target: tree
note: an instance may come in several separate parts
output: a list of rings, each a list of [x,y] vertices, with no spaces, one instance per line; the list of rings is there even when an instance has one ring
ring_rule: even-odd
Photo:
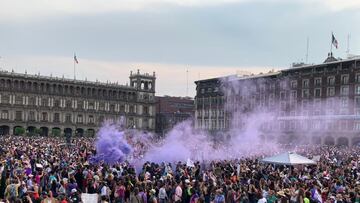
[[[23,135],[25,132],[25,128],[21,127],[15,127],[15,131],[14,134],[17,135]]]
[[[52,135],[55,136],[60,136],[61,134],[61,130],[56,128],[53,128],[52,131]]]

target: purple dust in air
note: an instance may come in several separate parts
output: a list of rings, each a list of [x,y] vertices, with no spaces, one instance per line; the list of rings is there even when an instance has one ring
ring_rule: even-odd
[[[126,160],[128,155],[132,153],[133,149],[128,143],[125,138],[125,132],[119,129],[115,123],[108,122],[104,122],[102,126],[97,134],[96,147],[96,155],[92,159],[93,162],[98,162],[103,161],[109,164],[113,164],[117,162],[122,162]]]
[[[234,78],[228,78],[221,81],[221,89],[224,95],[221,99],[221,108],[202,108],[195,117],[198,123],[195,129],[192,121],[186,121],[177,125],[166,134],[164,138],[156,139],[151,133],[133,130],[126,130],[118,123],[105,123],[98,133],[96,144],[97,154],[93,160],[102,160],[109,164],[126,160],[131,162],[142,163],[148,161],[160,163],[167,162],[185,161],[189,159],[200,161],[205,161],[242,158],[270,154],[282,150],[278,143],[288,144],[292,142],[299,144],[307,144],[311,138],[307,136],[316,133],[320,136],[319,131],[321,126],[331,127],[338,122],[337,120],[321,121],[313,120],[312,112],[316,113],[321,105],[333,106],[344,105],[344,101],[331,98],[324,101],[305,102],[301,104],[296,101],[297,96],[289,93],[294,91],[289,86],[280,84],[281,90],[285,94],[278,99],[274,92],[275,86],[270,84],[275,84],[271,78],[257,81],[251,80],[245,81]],[[283,119],[290,115],[300,115],[303,121],[296,123]],[[208,102],[209,98],[198,98],[197,102]],[[209,130],[214,130],[214,125],[220,130],[216,133],[209,133]],[[291,127],[293,134],[289,136],[286,126]],[[330,117],[335,112],[326,112]],[[291,81],[284,80],[287,85]],[[309,128],[313,126],[318,128]]]

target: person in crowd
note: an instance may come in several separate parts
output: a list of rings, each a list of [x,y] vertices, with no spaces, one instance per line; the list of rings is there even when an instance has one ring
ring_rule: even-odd
[[[148,200],[150,200],[147,202],[152,203],[157,203],[156,192],[156,190],[155,189],[151,189],[149,192],[150,197],[149,198]]]
[[[168,198],[164,183],[161,183],[161,187],[160,187],[158,196],[159,202],[160,203],[167,203],[167,200]]]
[[[82,193],[97,194],[100,202],[121,203],[245,203],[267,202],[271,203],[286,202],[302,203],[351,202],[360,203],[360,148],[356,147],[316,146],[299,146],[281,145],[279,151],[284,151],[290,149],[309,158],[320,155],[320,161],[315,165],[296,167],[270,165],[259,162],[261,158],[277,152],[260,149],[256,154],[249,153],[247,157],[240,158],[236,157],[231,160],[216,160],[194,161],[194,165],[188,165],[186,160],[169,163],[156,163],[146,162],[141,166],[133,165],[127,161],[110,164],[101,161],[95,162],[91,159],[96,153],[94,138],[74,138],[72,145],[67,146],[63,145],[64,140],[52,137],[36,137],[0,136],[0,200],[4,202],[36,203],[49,202],[71,203],[82,202],[81,197]],[[138,148],[136,155],[141,157],[146,150],[141,148],[146,146],[138,143],[131,143]],[[133,157],[128,160],[137,158]]]

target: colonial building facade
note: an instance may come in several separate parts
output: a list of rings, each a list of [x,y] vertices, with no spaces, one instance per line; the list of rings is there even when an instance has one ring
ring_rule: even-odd
[[[163,136],[177,124],[186,120],[194,118],[194,99],[187,97],[178,97],[165,96],[161,97],[156,97],[156,125],[155,131],[158,135]]]
[[[196,81],[197,91],[195,102],[195,128],[204,129],[215,133],[220,132],[225,132],[233,128],[241,129],[245,127],[249,118],[255,117],[261,125],[259,129],[265,139],[278,138],[282,141],[336,145],[358,145],[360,141],[360,58],[337,60],[330,54],[324,63],[315,65],[303,65],[275,72],[270,72],[265,74],[242,76],[233,76]],[[264,119],[265,114],[268,118]]]
[[[4,71],[0,71],[0,135],[12,134],[16,133],[16,128],[21,128],[25,129],[25,133],[32,133],[36,130],[43,135],[50,135],[56,132],[60,132],[60,134],[85,135],[94,135],[101,125],[104,120],[111,120],[115,121],[124,116],[126,128],[134,128],[144,130],[155,130],[155,73],[151,74],[141,74],[139,70],[135,73],[130,73],[130,85],[120,85],[113,83],[108,83],[94,82],[36,75],[22,74]]]

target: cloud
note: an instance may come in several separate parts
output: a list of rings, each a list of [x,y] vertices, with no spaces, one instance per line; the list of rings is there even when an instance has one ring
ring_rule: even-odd
[[[12,21],[17,20],[24,21],[36,19],[41,21],[43,17],[52,16],[57,16],[55,17],[70,15],[77,15],[75,16],[111,12],[119,12],[126,11],[133,12],[143,10],[151,11],[154,8],[158,8],[164,5],[169,6],[182,6],[186,7],[195,6],[208,6],[234,2],[246,2],[251,0],[75,0],[77,1],[69,0],[54,1],[38,0],[20,0],[14,1],[0,0],[1,7],[0,8],[0,21]]]
[[[360,8],[360,1],[358,0],[317,0],[322,3],[323,3],[329,8],[334,11],[339,11],[349,9],[355,10]]]
[[[137,71],[137,69],[144,73],[151,73],[156,72],[156,87],[157,95],[188,96],[194,97],[195,93],[195,86],[194,81],[201,79],[205,79],[234,74],[241,72],[249,72],[253,73],[266,72],[274,68],[272,67],[233,67],[227,66],[223,67],[217,66],[190,66],[182,64],[168,64],[137,62],[120,62],[118,61],[112,62],[82,58],[78,58],[79,63],[76,67],[76,78],[82,80],[94,81],[98,80],[102,82],[116,82],[125,85],[129,80],[130,71]],[[26,70],[28,74],[38,74],[47,76],[58,77],[73,78],[73,64],[72,57],[44,56],[15,56],[10,57],[4,56],[0,61],[0,66],[5,70],[10,71],[14,70],[15,72],[24,73]],[[188,82],[189,88],[188,95],[186,95],[187,77],[186,72],[188,69]]]
[[[14,1],[6,0],[0,0],[0,22],[18,21],[22,22],[32,20],[42,20],[50,16],[56,17],[73,15],[77,16],[86,15],[91,15],[110,12],[133,12],[146,10],[146,12],[152,11],[156,11],[167,6],[180,7],[199,7],[216,6],[224,4],[259,3],[269,3],[286,4],[290,2],[287,0],[75,0],[48,1],[46,0],[18,0]],[[339,11],[347,9],[355,9],[360,8],[360,1],[356,0],[295,0],[291,3],[305,4],[310,7],[315,5],[326,8],[331,11]]]

